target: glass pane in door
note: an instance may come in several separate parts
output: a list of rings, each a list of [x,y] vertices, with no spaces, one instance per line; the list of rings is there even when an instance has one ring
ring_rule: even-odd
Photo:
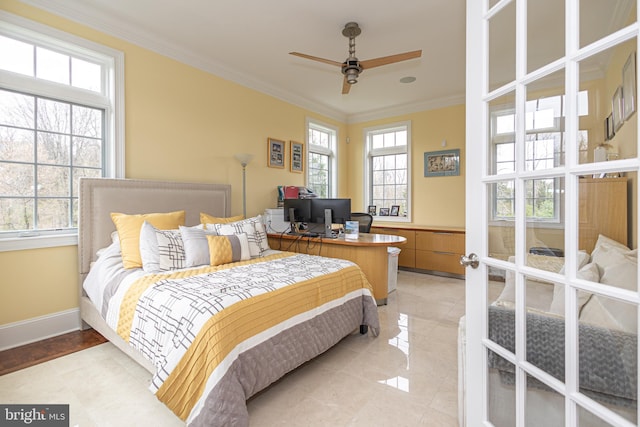
[[[623,28],[636,20],[635,0],[597,1],[599,0],[579,0],[580,15],[579,19],[580,31],[580,47],[586,46]]]
[[[564,397],[542,382],[527,374],[526,409],[525,407],[526,420],[525,425],[528,427],[549,427],[556,426],[560,427],[565,425],[565,404]]]
[[[488,234],[488,250],[491,257],[505,261],[515,262],[513,257],[515,253],[515,224],[514,220],[515,210],[515,192],[513,179],[505,181],[499,181],[489,185],[489,193],[491,196],[489,211],[490,224],[487,230]]]
[[[488,420],[496,427],[512,427],[516,425],[515,408],[516,397],[514,375],[515,369],[514,365],[491,350],[488,350],[488,359],[489,363],[488,376],[488,409],[487,407]]]
[[[488,64],[489,92],[515,80],[515,66],[516,62],[515,51],[516,35],[515,30],[516,2],[512,1],[495,15],[489,22],[489,50]]]
[[[579,114],[578,121],[578,163],[582,164],[632,158],[637,156],[637,114],[635,114],[637,93],[636,82],[637,43],[635,39],[627,41],[586,58],[579,62],[580,88],[578,103]]]
[[[565,41],[565,6],[563,2],[557,1],[529,1],[527,4],[527,73],[535,70],[560,58],[564,55]]]
[[[635,304],[593,293],[580,310],[579,325],[579,355],[580,359],[579,388],[580,392],[633,423],[637,423],[637,315],[637,308]],[[613,286],[618,286],[633,289],[637,288],[637,264],[622,263],[607,267],[600,281]],[[597,262],[601,262],[603,257],[598,257]]]

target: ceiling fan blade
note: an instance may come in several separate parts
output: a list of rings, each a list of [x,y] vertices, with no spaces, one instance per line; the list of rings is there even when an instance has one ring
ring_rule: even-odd
[[[340,62],[335,61],[318,57],[313,56],[297,52],[290,52],[290,54],[296,56],[316,61],[325,63],[331,65],[342,67],[342,63]]]
[[[417,50],[415,51],[407,52],[399,54],[383,57],[368,60],[360,61],[360,66],[364,69],[368,69],[380,66],[403,61],[407,60],[421,57],[422,50]]]
[[[343,80],[342,92],[343,96],[344,94],[348,94],[350,90],[351,84],[350,85],[347,81],[346,75]]]

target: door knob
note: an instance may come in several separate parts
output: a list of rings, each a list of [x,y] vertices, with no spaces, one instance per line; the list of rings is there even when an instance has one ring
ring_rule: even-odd
[[[474,253],[472,253],[467,256],[464,256],[464,255],[460,257],[460,264],[466,267],[470,266],[475,269],[477,268],[479,264],[479,260],[478,256]]]

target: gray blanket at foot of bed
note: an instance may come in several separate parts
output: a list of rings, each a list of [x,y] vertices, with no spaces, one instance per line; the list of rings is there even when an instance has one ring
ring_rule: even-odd
[[[579,381],[580,391],[597,400],[621,406],[635,408],[637,403],[637,335],[580,323],[579,328]],[[526,319],[527,341],[527,361],[564,382],[565,366],[565,319],[532,313],[527,313]],[[515,311],[501,307],[491,306],[489,310],[489,338],[512,352],[515,352]],[[514,365],[491,351],[489,357],[489,366],[499,370],[503,382],[514,383]],[[548,388],[536,380],[531,380],[529,385],[544,388]]]

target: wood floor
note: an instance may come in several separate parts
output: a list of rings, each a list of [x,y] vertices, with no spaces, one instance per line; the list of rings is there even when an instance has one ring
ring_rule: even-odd
[[[103,343],[107,341],[105,338],[93,329],[76,331],[0,352],[0,376],[41,363]]]

